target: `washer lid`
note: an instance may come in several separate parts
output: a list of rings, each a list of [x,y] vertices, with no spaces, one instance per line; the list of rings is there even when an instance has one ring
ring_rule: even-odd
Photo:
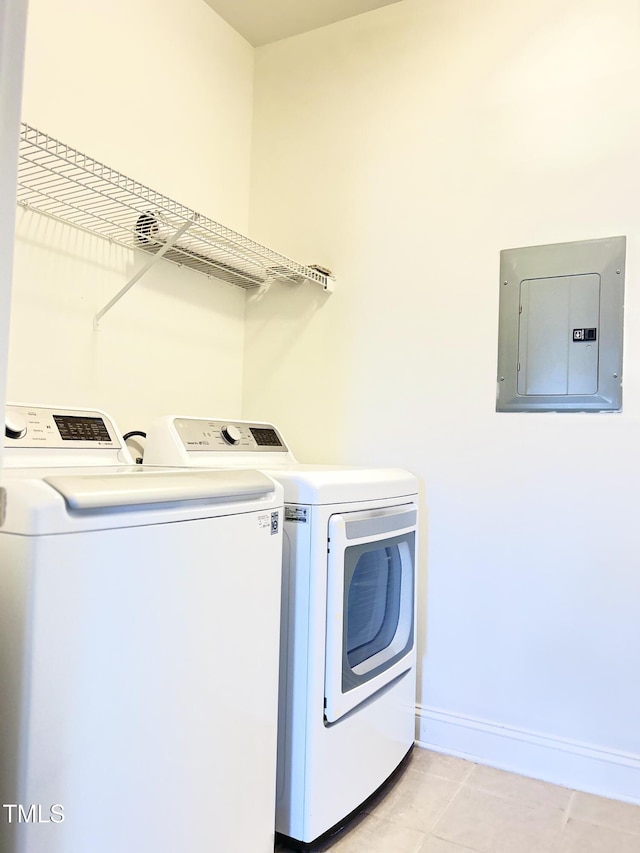
[[[270,512],[283,507],[283,491],[281,486],[263,473],[252,469],[232,470],[223,469],[190,471],[183,469],[147,469],[143,466],[130,466],[107,470],[98,468],[40,469],[15,469],[3,472],[0,481],[0,534],[14,534],[32,536],[100,530],[255,513],[260,516],[260,524],[265,525]]]
[[[274,492],[273,482],[265,475],[255,470],[175,471],[152,471],[141,469],[139,473],[134,470],[130,473],[61,475],[45,477],[44,481],[63,496],[68,507],[73,510],[86,510],[200,500],[220,500],[242,497],[256,497]]]

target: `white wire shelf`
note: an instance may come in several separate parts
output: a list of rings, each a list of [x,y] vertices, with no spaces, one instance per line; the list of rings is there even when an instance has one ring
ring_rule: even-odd
[[[333,275],[324,268],[299,264],[153,190],[22,122],[20,138],[17,200],[19,204],[108,239],[126,247],[142,249],[153,255],[153,262],[159,257],[246,289],[254,288],[273,280],[297,283],[307,280],[318,283],[327,291],[333,290]],[[131,281],[101,313],[105,313],[135,281]],[[150,262],[134,280],[149,268]]]

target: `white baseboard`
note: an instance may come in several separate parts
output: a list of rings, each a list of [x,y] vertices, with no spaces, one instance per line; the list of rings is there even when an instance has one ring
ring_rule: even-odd
[[[438,709],[417,705],[416,710],[416,730],[417,744],[428,749],[461,757],[474,762],[507,770],[577,790],[640,805],[640,755],[627,753],[525,730]]]

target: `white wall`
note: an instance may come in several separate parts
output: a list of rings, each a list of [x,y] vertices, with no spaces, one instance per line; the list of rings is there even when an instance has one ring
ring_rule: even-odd
[[[637,290],[640,244],[640,101],[639,5],[633,0],[534,0],[526,5],[505,0],[404,0],[387,8],[257,50],[252,173],[252,236],[304,261],[332,266],[339,278],[335,294],[327,298],[313,285],[277,286],[248,300],[243,415],[276,420],[302,460],[406,466],[424,483],[426,505],[420,566],[420,648],[419,737],[425,744],[580,788],[640,802],[640,638],[637,522],[640,473],[640,302]],[[627,234],[624,409],[621,415],[495,414],[499,252],[502,248]]]
[[[192,208],[239,231],[247,230],[253,84],[254,50],[201,0],[30,0],[22,120]],[[244,291],[161,261],[103,318],[99,332],[93,330],[92,317],[149,260],[147,255],[126,250],[37,214],[19,209],[10,342],[8,396],[14,400],[102,407],[113,414],[122,430],[145,427],[152,417],[172,410],[206,414],[213,408],[240,414],[245,300]]]

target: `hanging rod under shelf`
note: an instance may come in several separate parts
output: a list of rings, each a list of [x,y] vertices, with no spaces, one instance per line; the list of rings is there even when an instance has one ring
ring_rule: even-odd
[[[246,289],[254,288],[270,281],[285,281],[297,283],[307,280],[320,284],[325,291],[333,291],[333,275],[322,267],[302,265],[202,215],[97,161],[23,122],[20,137],[17,199],[19,204],[108,239],[123,246],[141,249],[175,263]],[[137,274],[100,313],[101,317],[141,276]]]

